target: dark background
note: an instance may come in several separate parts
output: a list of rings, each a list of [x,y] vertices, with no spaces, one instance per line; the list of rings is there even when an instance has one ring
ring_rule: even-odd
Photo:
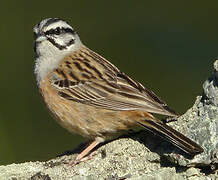
[[[33,35],[32,30],[33,26],[44,18],[53,17],[58,17],[68,21],[78,32],[83,42],[90,48],[96,51],[116,65],[123,71],[153,91],[161,97],[174,109],[179,113],[184,113],[194,102],[196,96],[202,94],[202,83],[211,73],[213,61],[217,58],[218,52],[217,46],[218,40],[217,34],[218,30],[218,1],[174,1],[104,1],[100,0],[90,1],[75,1],[71,0],[65,1],[52,0],[47,1],[43,0],[31,1],[27,0],[13,1],[1,1],[0,14],[0,47],[1,51],[0,62],[0,131],[0,164],[6,164],[16,162],[43,160],[50,159],[60,153],[73,148],[83,141],[81,137],[71,134],[61,127],[51,118],[43,104],[37,90],[33,72],[34,61],[33,56]]]

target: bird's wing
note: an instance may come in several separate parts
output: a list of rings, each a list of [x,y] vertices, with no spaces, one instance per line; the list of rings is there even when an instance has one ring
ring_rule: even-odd
[[[142,110],[147,112],[154,113],[171,116],[177,115],[171,110],[168,107],[162,100],[151,91],[146,89],[146,88],[123,73],[117,68],[98,54],[85,47],[71,54],[65,58],[59,65],[50,75],[50,80],[52,84],[57,90],[59,95],[63,98],[85,104],[98,107],[116,111],[137,110]]]

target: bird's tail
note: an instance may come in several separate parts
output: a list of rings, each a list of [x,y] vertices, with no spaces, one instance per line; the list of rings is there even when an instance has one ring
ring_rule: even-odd
[[[202,147],[177,131],[172,128],[164,123],[160,121],[155,119],[156,120],[147,120],[138,122],[141,126],[155,134],[159,135],[161,137],[170,142],[185,152],[188,153],[193,156],[197,154],[202,153],[203,151]]]

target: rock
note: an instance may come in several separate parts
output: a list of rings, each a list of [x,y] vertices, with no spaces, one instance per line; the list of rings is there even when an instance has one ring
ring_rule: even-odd
[[[218,159],[218,80],[218,59],[214,63],[214,72],[210,78],[204,82],[203,87],[204,92],[202,96],[198,96],[195,103],[191,109],[190,109],[182,116],[179,119],[175,124],[181,131],[182,125],[186,135],[198,143],[204,148],[204,152],[198,155],[193,159],[187,162],[187,164],[193,165],[193,164],[201,166],[210,166],[211,169],[215,169],[217,167]],[[182,123],[186,121],[188,123]]]
[[[214,73],[203,85],[204,92],[202,96],[198,96],[192,108],[191,108],[175,122],[168,123],[169,125],[186,135],[199,144],[204,148],[204,152],[192,158],[186,155],[174,146],[160,138],[146,131],[141,131],[123,136],[113,141],[106,143],[96,150],[94,155],[90,160],[81,163],[72,167],[66,164],[76,157],[76,154],[66,155],[44,162],[29,162],[18,164],[13,164],[5,166],[0,166],[0,180],[17,180],[21,179],[42,180],[58,180],[62,179],[77,180],[95,180],[97,179],[114,180],[124,179],[137,180],[213,180],[218,179],[218,173],[217,169],[218,165],[218,93],[218,59],[214,64]]]
[[[217,96],[218,92],[218,61],[217,59],[214,63],[214,74],[209,78],[205,82],[203,85],[204,93],[205,97],[204,95],[204,103],[210,104],[216,106],[217,108],[218,104],[218,94]]]

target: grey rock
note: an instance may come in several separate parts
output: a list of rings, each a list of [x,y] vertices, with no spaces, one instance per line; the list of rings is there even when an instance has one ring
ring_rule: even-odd
[[[202,96],[198,96],[192,108],[191,108],[175,122],[168,124],[196,142],[204,148],[204,152],[192,158],[187,156],[174,146],[149,132],[141,131],[123,136],[102,146],[96,150],[93,156],[90,160],[81,163],[72,167],[66,164],[75,158],[76,154],[66,155],[44,162],[29,162],[18,164],[13,164],[5,166],[0,166],[0,180],[23,180],[27,179],[38,180],[58,180],[62,179],[71,180],[117,180],[121,179],[140,180],[213,180],[218,179],[218,157],[218,106],[218,91],[217,87],[218,71],[218,59],[214,64],[214,73],[203,85],[204,92]]]
[[[189,137],[200,144],[204,148],[204,152],[202,154],[195,156],[195,158],[187,162],[187,164],[194,165],[192,164],[203,166],[209,166],[213,169],[217,168],[218,158],[218,87],[217,74],[218,60],[216,60],[214,64],[214,72],[210,78],[207,79],[203,85],[204,92],[202,96],[198,96],[195,103],[192,108],[187,111],[184,115],[180,117],[178,121],[176,122],[177,128],[181,129],[183,125],[184,133]],[[186,121],[188,123],[182,123]]]
[[[217,108],[218,104],[218,61],[217,59],[214,63],[214,74],[204,82],[203,87],[205,96],[204,101],[204,103],[210,104],[216,106]]]

